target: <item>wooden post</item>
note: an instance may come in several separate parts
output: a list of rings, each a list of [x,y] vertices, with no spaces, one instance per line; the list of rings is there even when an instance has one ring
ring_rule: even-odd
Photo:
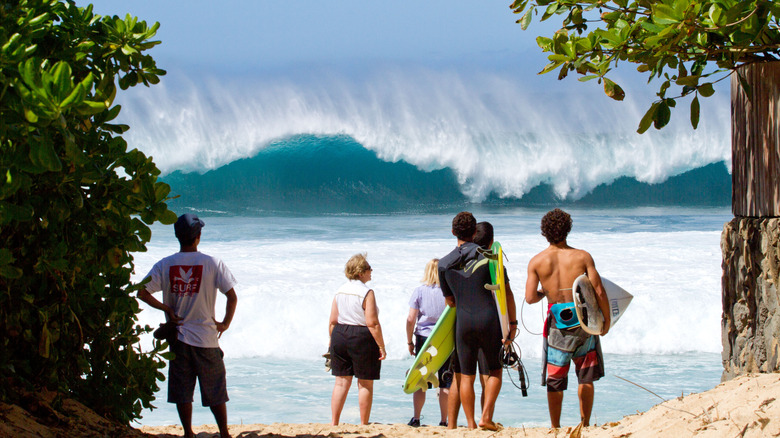
[[[780,217],[780,62],[767,62],[750,64],[738,68],[731,81],[732,157],[732,186],[733,214],[738,217]],[[750,91],[743,90],[738,75],[742,77],[750,86]]]

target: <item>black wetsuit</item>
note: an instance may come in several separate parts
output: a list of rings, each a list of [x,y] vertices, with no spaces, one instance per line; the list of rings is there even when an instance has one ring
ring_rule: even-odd
[[[478,252],[479,245],[468,242],[456,248],[439,262],[439,280],[444,296],[453,296],[456,303],[456,350],[461,373],[467,375],[475,375],[479,349],[483,351],[490,370],[493,371],[501,368],[500,358],[502,333],[495,302],[491,292],[483,287],[491,282],[488,259]]]

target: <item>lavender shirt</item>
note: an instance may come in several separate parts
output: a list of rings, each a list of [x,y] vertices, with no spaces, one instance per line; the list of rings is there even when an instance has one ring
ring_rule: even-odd
[[[420,336],[429,337],[433,328],[444,310],[446,305],[444,297],[441,288],[437,285],[430,286],[426,285],[421,285],[414,290],[410,299],[409,304],[410,308],[419,310],[414,334]]]

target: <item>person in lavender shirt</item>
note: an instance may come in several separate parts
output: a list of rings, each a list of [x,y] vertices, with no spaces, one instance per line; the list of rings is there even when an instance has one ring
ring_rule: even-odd
[[[446,305],[444,297],[439,286],[438,271],[438,259],[432,259],[426,265],[422,285],[418,286],[413,292],[409,302],[410,309],[406,324],[407,342],[410,355],[416,356],[431,333]],[[441,416],[439,426],[447,426],[447,412],[449,388],[452,381],[452,375],[448,360],[438,371],[438,376],[440,384],[438,393]],[[425,402],[425,391],[419,390],[413,394],[413,404],[414,414],[408,425],[415,427],[420,426],[421,411]],[[413,333],[415,338],[414,343],[412,339]]]

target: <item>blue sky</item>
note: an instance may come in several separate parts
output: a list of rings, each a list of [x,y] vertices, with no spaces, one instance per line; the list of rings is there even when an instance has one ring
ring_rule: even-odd
[[[582,99],[602,105],[612,105],[597,82],[579,83],[575,73],[562,81],[557,81],[557,71],[543,75],[536,74],[547,64],[547,56],[536,44],[537,35],[551,36],[560,26],[563,16],[554,17],[543,23],[536,19],[525,32],[516,21],[519,17],[509,7],[511,1],[457,0],[398,0],[383,2],[372,0],[300,1],[238,0],[216,2],[201,0],[135,0],[123,2],[112,0],[97,0],[93,5],[97,14],[124,16],[129,13],[149,23],[161,22],[156,39],[163,43],[149,51],[159,66],[171,73],[162,80],[172,86],[181,81],[170,79],[179,72],[194,82],[214,77],[219,80],[277,78],[314,82],[331,74],[348,79],[372,77],[377,71],[388,71],[397,68],[407,71],[431,70],[446,74],[498,74],[542,94],[576,94]],[[647,75],[637,73],[634,65],[625,63],[609,75],[627,90],[627,100],[638,99],[643,107],[654,100],[659,84],[657,79],[647,86]],[[719,94],[729,94],[726,81],[716,87]],[[79,5],[87,5],[87,0],[78,0]]]
[[[536,46],[535,38],[546,26],[534,22],[530,31],[522,31],[507,1],[462,0],[450,1],[435,0],[425,1],[400,0],[389,2],[367,0],[309,1],[274,1],[246,0],[223,2],[168,0],[164,1],[134,0],[132,2],[98,1],[94,4],[96,13],[109,15],[130,13],[150,23],[158,20],[161,24],[157,37],[164,42],[151,52],[163,68],[184,67],[226,72],[267,71],[325,66],[340,68],[382,63],[478,68],[483,64],[513,68],[522,67],[528,57],[534,55],[533,70],[538,71],[544,66],[544,56]]]

